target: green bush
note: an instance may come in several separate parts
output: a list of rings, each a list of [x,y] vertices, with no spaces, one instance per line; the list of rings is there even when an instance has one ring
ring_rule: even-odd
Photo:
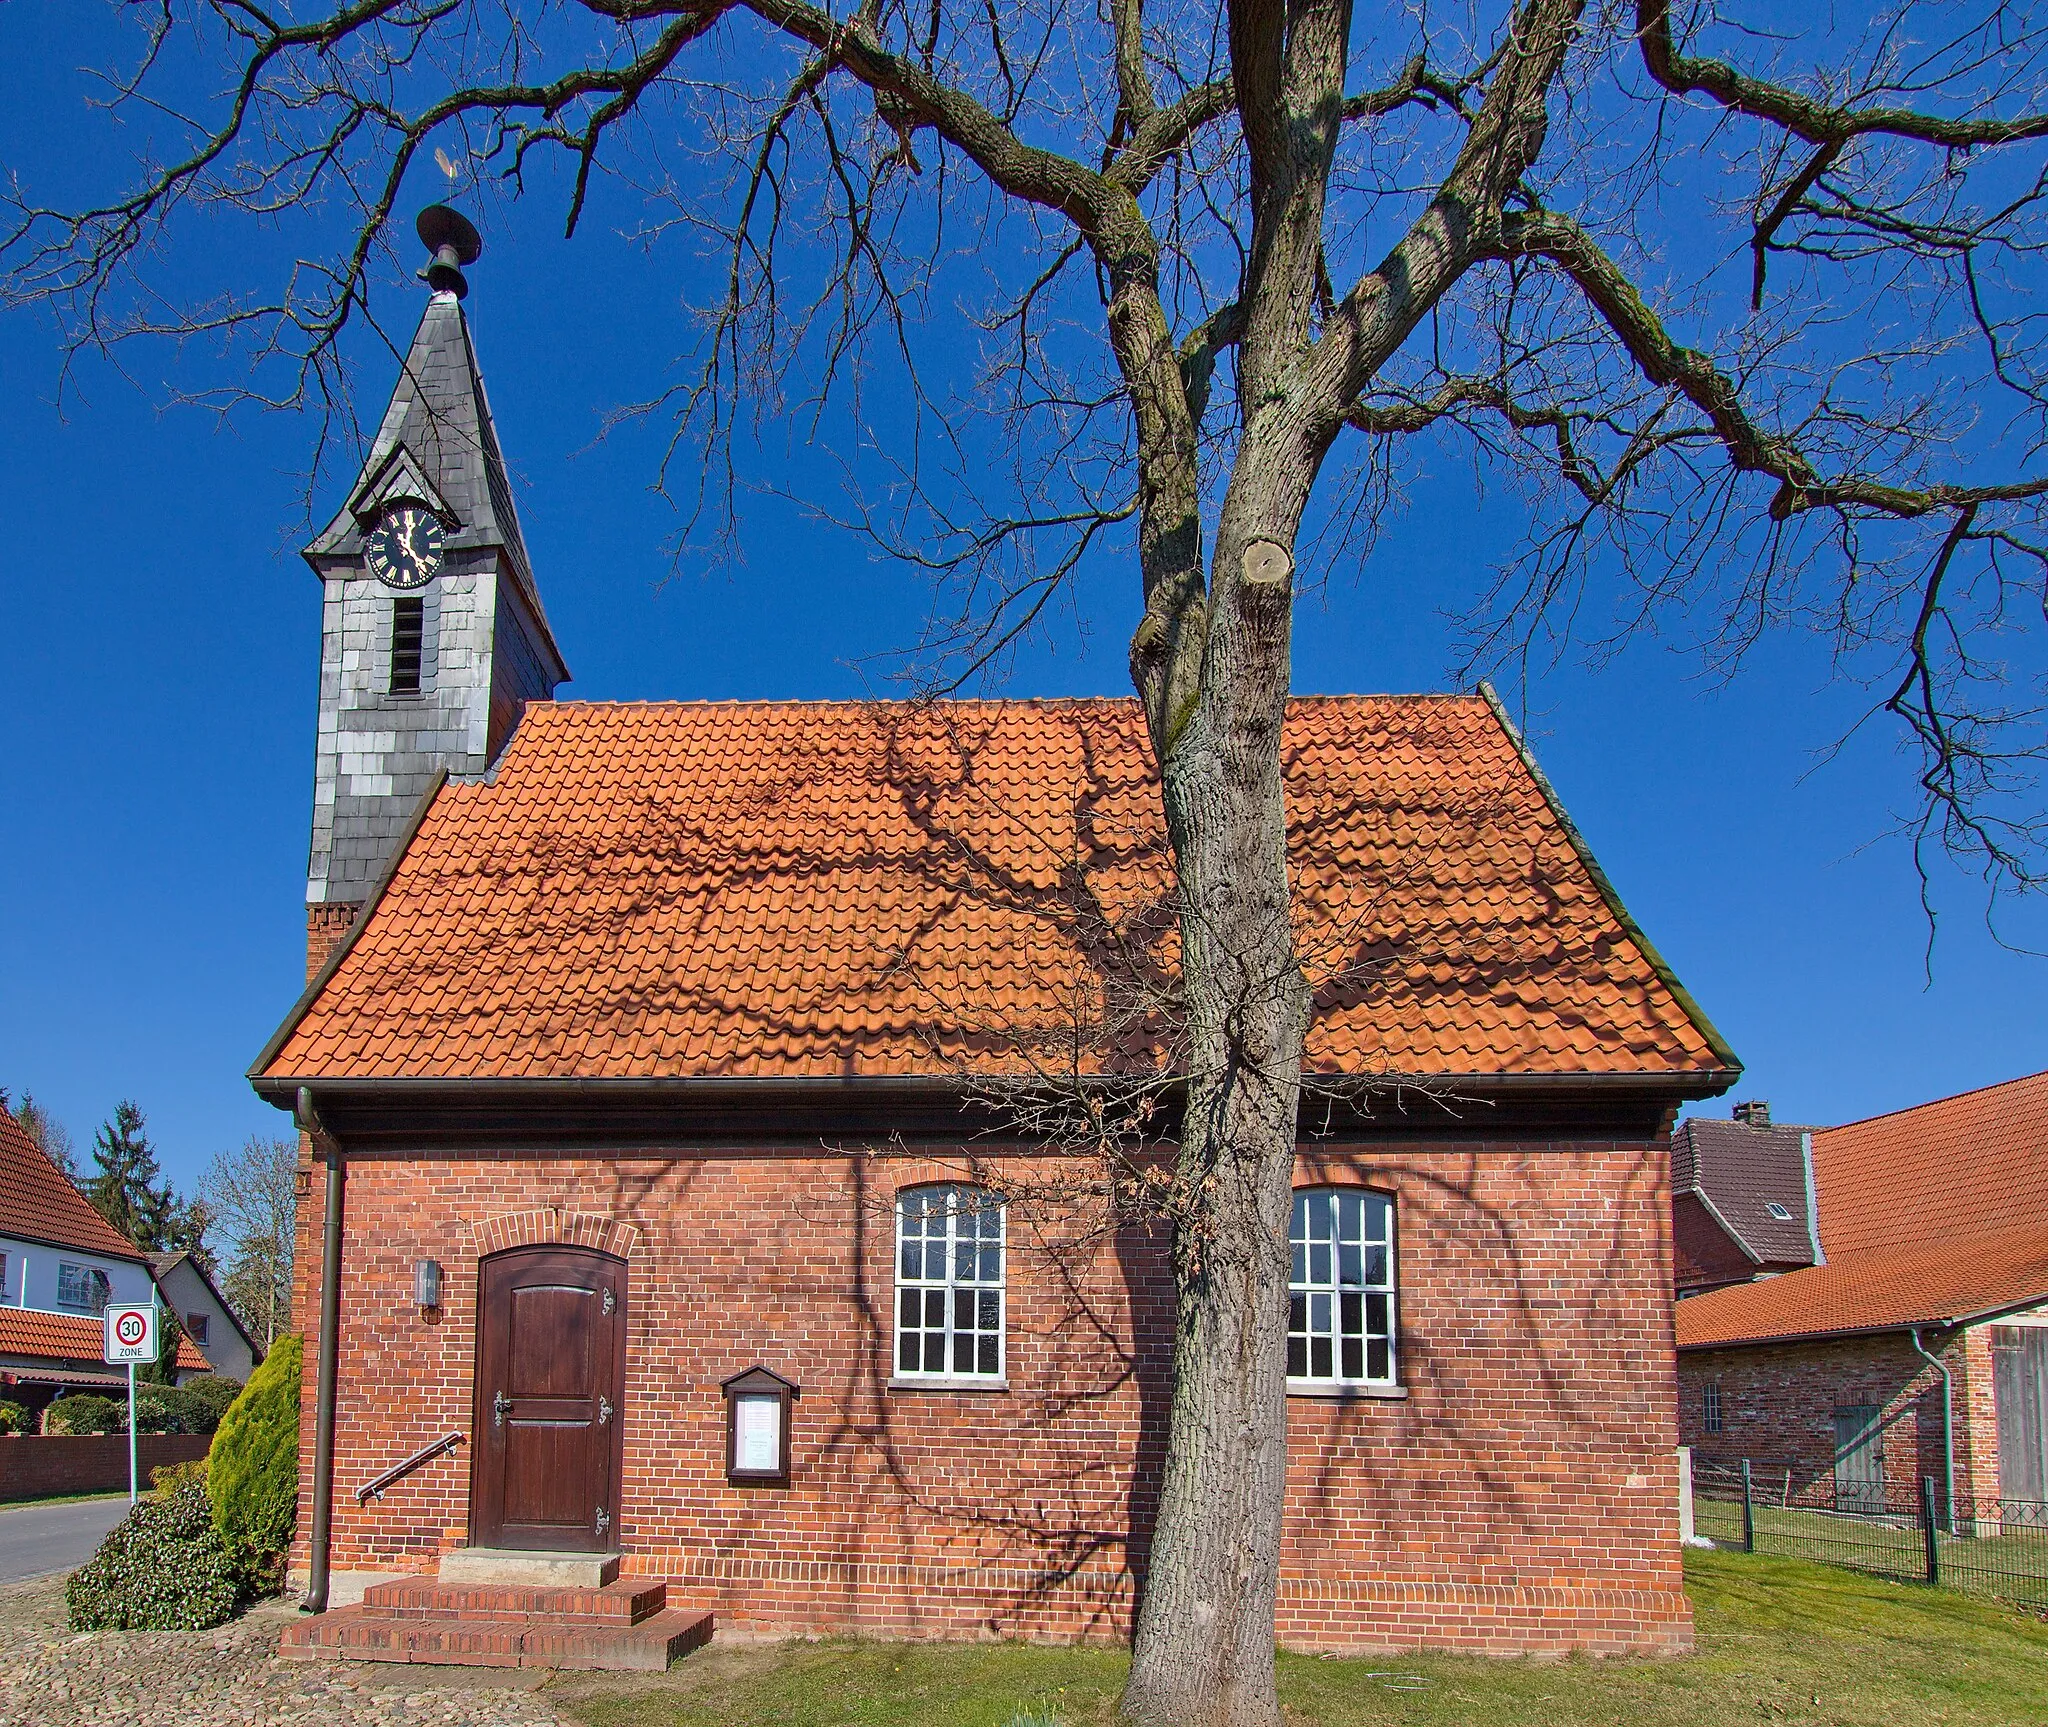
[[[193,1378],[178,1389],[193,1401],[200,1414],[192,1432],[210,1434],[216,1431],[223,1416],[244,1388],[243,1382],[230,1377],[210,1374]]]
[[[298,1337],[282,1337],[222,1418],[208,1455],[208,1488],[215,1526],[251,1588],[275,1587],[296,1525],[300,1388],[303,1352]]]
[[[204,1419],[205,1412],[196,1399],[189,1398],[177,1387],[158,1384],[137,1384],[135,1412],[136,1431],[140,1434],[187,1434],[199,1431],[194,1423]]]
[[[0,1399],[0,1435],[22,1434],[31,1431],[33,1423],[29,1411],[18,1403]]]
[[[145,1498],[110,1532],[93,1558],[67,1581],[66,1593],[69,1624],[75,1632],[102,1629],[203,1630],[222,1623],[233,1613],[239,1594],[235,1565],[213,1522],[206,1493],[195,1484],[163,1498]]]
[[[118,1403],[109,1398],[87,1393],[62,1397],[48,1406],[43,1417],[43,1433],[52,1435],[105,1434],[126,1432],[125,1401]]]
[[[208,1472],[206,1459],[200,1458],[173,1464],[153,1466],[149,1472],[152,1491],[159,1497],[167,1497],[189,1486],[205,1487]]]

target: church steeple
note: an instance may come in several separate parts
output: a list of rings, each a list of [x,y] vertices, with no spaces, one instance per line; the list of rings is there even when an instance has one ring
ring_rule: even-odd
[[[437,205],[422,213],[417,229],[435,259],[424,274],[433,291],[369,455],[338,514],[303,553],[325,587],[315,801],[307,896],[316,924],[337,935],[372,888],[419,798],[440,769],[461,777],[488,771],[530,701],[549,699],[569,676],[541,605],[463,307],[467,283],[462,271],[482,249],[474,228],[455,211]]]

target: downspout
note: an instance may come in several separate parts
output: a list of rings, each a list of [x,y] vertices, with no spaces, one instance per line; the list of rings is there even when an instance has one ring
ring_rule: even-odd
[[[1931,1354],[1922,1346],[1919,1327],[1915,1326],[1908,1331],[1913,1350],[1940,1373],[1943,1385],[1944,1513],[1945,1530],[1952,1538],[1955,1534],[1955,1476],[1952,1374],[1943,1360]]]
[[[310,1541],[308,1590],[300,1610],[316,1614],[326,1611],[329,1591],[342,1230],[345,1170],[341,1145],[323,1130],[315,1110],[310,1087],[299,1087],[295,1115],[299,1128],[317,1141],[325,1139],[328,1151],[323,1228],[321,1315],[318,1361],[312,1527]]]

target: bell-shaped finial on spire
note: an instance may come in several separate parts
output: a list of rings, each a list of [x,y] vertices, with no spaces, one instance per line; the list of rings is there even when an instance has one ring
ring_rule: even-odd
[[[420,211],[415,230],[434,258],[419,275],[437,292],[451,292],[459,299],[465,296],[469,287],[462,267],[472,263],[481,255],[481,236],[465,216],[446,204],[433,204]]]

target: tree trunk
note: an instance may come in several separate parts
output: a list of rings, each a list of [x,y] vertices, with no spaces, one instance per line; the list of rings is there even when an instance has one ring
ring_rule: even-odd
[[[1168,1456],[1122,1712],[1141,1727],[1278,1727],[1273,1641],[1286,1470],[1285,1348],[1292,1172],[1308,991],[1293,946],[1279,745],[1286,704],[1293,526],[1299,508],[1248,513],[1285,519],[1272,534],[1250,533],[1226,503],[1211,588],[1213,607],[1201,696],[1183,729],[1160,749],[1165,810],[1179,871],[1183,979],[1189,1022],[1189,1096],[1178,1159],[1184,1208],[1173,1248],[1178,1293]]]

